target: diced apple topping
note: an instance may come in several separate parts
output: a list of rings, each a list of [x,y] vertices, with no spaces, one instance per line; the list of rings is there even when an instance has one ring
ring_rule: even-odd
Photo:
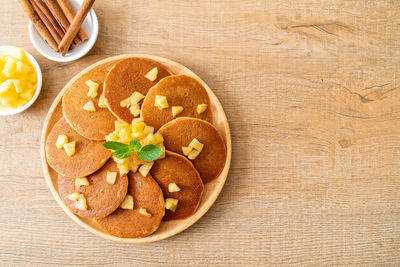
[[[154,132],[154,127],[148,126],[146,125],[143,130],[143,134],[147,136],[147,135],[155,133]]]
[[[201,152],[197,150],[193,150],[189,153],[188,158],[191,160],[195,160],[200,153]]]
[[[165,208],[174,212],[175,212],[176,209],[179,201],[178,199],[171,198],[167,198],[165,204]]]
[[[189,147],[191,147],[196,150],[200,152],[201,152],[204,146],[205,145],[201,143],[195,138],[194,138],[189,145]]]
[[[199,104],[197,107],[197,114],[200,114],[204,112],[204,110],[205,112],[208,106],[207,104]]]
[[[121,176],[128,173],[130,169],[129,168],[129,164],[121,163],[123,164],[117,164],[117,167],[119,170],[120,177]]]
[[[131,114],[136,117],[139,115],[140,115],[140,109],[139,104],[136,104],[132,105],[129,109]]]
[[[159,108],[161,110],[169,107],[168,102],[166,96],[158,95],[156,95],[155,98],[155,106]]]
[[[183,111],[183,107],[181,106],[172,106],[171,111],[172,109],[172,116],[175,117]]]
[[[149,71],[145,76],[145,78],[146,78],[151,81],[155,81],[157,78],[158,73],[158,69],[159,68],[155,67]]]
[[[68,137],[65,135],[58,135],[56,143],[56,146],[58,149],[62,149],[64,144],[68,143]]]
[[[100,108],[107,108],[106,104],[105,103],[104,94],[101,94],[99,98],[98,105]]]
[[[182,151],[185,156],[188,156],[193,149],[193,147],[182,147]]]
[[[97,96],[97,92],[99,85],[99,84],[90,80],[87,80],[85,83],[89,88],[87,95],[88,97],[95,98]]]
[[[78,199],[75,203],[75,208],[79,209],[80,210],[86,211],[87,210],[87,206],[86,199],[83,194],[80,194]]]
[[[67,198],[71,200],[72,201],[77,201],[79,199],[80,193],[78,192],[74,192],[72,193],[68,195],[67,194]]]
[[[113,185],[114,185],[117,177],[117,172],[111,172],[107,171],[106,180],[107,183]]]
[[[89,100],[91,101],[89,101],[83,106],[83,110],[89,111],[93,112],[97,110],[96,109],[93,101]]]
[[[88,186],[89,184],[89,182],[87,178],[86,177],[83,177],[79,178],[75,178],[75,186],[77,187],[84,186]]]
[[[162,134],[157,132],[155,135],[154,133],[151,143],[156,145],[162,143],[164,140],[163,136],[161,135]]]
[[[181,190],[176,183],[171,183],[168,185],[168,189],[170,193],[177,192],[179,192]]]
[[[125,99],[120,102],[120,106],[122,107],[126,107],[128,108],[133,105],[138,104],[145,96],[139,92],[135,91],[132,95]]]
[[[139,211],[139,213],[147,217],[151,217],[152,215],[149,213],[148,213],[146,209],[142,208],[140,208]]]
[[[133,210],[134,206],[134,203],[133,196],[132,196],[128,194],[127,194],[124,199],[122,203],[121,203],[119,207],[123,209],[126,209]]]
[[[140,174],[144,177],[146,177],[151,169],[154,163],[154,160],[153,162],[147,163],[142,165],[139,169]]]
[[[63,146],[64,149],[67,155],[68,156],[70,157],[74,155],[76,151],[75,150],[76,145],[76,141],[71,141],[73,142],[65,143]]]

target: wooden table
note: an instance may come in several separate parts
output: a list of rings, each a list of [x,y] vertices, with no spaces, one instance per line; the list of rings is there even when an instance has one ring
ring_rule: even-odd
[[[399,266],[400,260],[400,1],[315,1],[311,0],[293,1],[179,1],[97,1],[94,7],[100,22],[99,38],[89,55],[73,63],[54,63],[40,56],[31,45],[28,35],[27,20],[16,1],[0,0],[0,44],[22,46],[37,58],[43,70],[44,84],[39,100],[27,111],[20,115],[0,118],[0,266],[64,265],[171,266],[253,266],[366,265]],[[233,159],[230,174],[221,195],[210,211],[195,225],[175,237],[156,243],[140,245],[120,244],[98,238],[72,222],[58,206],[49,191],[42,174],[39,151],[39,138],[44,118],[51,103],[66,82],[81,69],[100,59],[123,53],[145,53],[163,56],[184,64],[203,78],[220,98],[230,121],[233,141]]]

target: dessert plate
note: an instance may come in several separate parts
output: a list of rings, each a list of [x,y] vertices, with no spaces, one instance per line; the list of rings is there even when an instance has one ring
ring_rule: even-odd
[[[129,243],[144,243],[162,240],[175,235],[183,231],[192,225],[202,217],[210,208],[216,200],[222,189],[227,178],[231,160],[232,147],[231,146],[231,138],[229,126],[225,113],[220,102],[211,89],[193,72],[184,66],[171,60],[156,56],[137,54],[129,54],[106,58],[88,67],[76,75],[68,82],[55,99],[49,110],[44,123],[41,139],[41,158],[45,179],[55,199],[59,205],[70,218],[85,229],[101,237],[118,242]],[[83,74],[99,65],[110,63],[129,57],[136,57],[147,58],[158,62],[162,64],[173,74],[185,74],[195,78],[203,85],[209,95],[213,124],[221,134],[225,142],[227,151],[227,156],[224,169],[218,177],[205,185],[203,196],[199,206],[195,214],[188,218],[183,220],[177,220],[162,222],[158,230],[148,236],[141,238],[123,238],[112,236],[100,228],[93,219],[87,218],[82,218],[72,213],[63,202],[60,197],[57,186],[57,173],[47,164],[45,152],[45,145],[47,136],[55,123],[61,118],[62,114],[61,107],[62,97],[67,88],[79,77]]]

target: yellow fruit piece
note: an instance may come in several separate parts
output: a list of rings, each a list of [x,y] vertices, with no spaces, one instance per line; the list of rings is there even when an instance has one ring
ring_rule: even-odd
[[[148,213],[146,209],[142,208],[140,208],[139,211],[139,213],[147,217],[151,217],[152,215],[149,213]]]
[[[96,109],[93,101],[89,100],[91,101],[89,101],[83,106],[83,110],[89,111],[93,112],[97,110]]]
[[[106,180],[107,183],[112,185],[116,183],[115,182],[117,177],[117,172],[111,172],[107,171]]]
[[[173,193],[174,192],[179,192],[181,190],[176,183],[170,183],[168,186],[168,188],[169,192]]]
[[[88,97],[95,98],[97,96],[97,92],[99,85],[98,83],[94,82],[91,80],[87,80],[85,83],[89,88],[87,95]]]
[[[188,156],[189,154],[193,149],[192,147],[182,147],[182,151],[185,156]]]
[[[166,96],[158,95],[156,95],[155,98],[155,106],[159,108],[161,110],[165,108],[168,108],[169,107],[168,102]]]
[[[128,161],[121,164],[117,164],[117,166],[119,170],[120,176],[121,176],[128,173],[130,169],[129,168],[129,162]]]
[[[119,207],[123,209],[126,209],[133,210],[134,206],[134,200],[132,196],[128,194],[127,194],[124,199],[122,203],[121,203]]]
[[[75,186],[77,187],[84,186],[88,186],[89,184],[89,182],[86,177],[81,177],[79,178],[75,178]]]
[[[100,108],[107,108],[104,98],[104,94],[101,94],[99,98],[98,105]]]
[[[154,163],[154,160],[153,162],[147,163],[142,165],[139,169],[140,174],[144,177],[146,177],[151,169]]]
[[[179,201],[178,199],[171,198],[167,198],[165,204],[165,208],[174,212],[175,212]]]
[[[68,195],[67,194],[67,198],[73,201],[77,201],[79,198],[80,194],[79,192],[76,192],[72,193]]]
[[[125,107],[129,108],[132,105],[138,104],[145,96],[139,92],[135,91],[131,96],[121,101],[120,104],[121,107]]]
[[[140,109],[139,104],[136,104],[132,105],[129,109],[131,114],[136,117],[140,114]]]
[[[17,60],[11,57],[7,56],[6,57],[6,62],[5,64],[2,72],[9,78],[13,78],[17,71],[16,70],[16,66]]]
[[[162,137],[161,133],[157,132],[155,135],[154,133],[151,143],[155,145],[162,143],[164,140],[163,135]]]
[[[147,136],[147,135],[155,133],[154,132],[154,127],[148,126],[146,125],[143,130],[143,134]]]
[[[67,143],[63,145],[65,151],[67,155],[68,156],[70,157],[74,155],[75,153],[76,141],[72,141],[72,142]]]
[[[146,78],[151,81],[155,81],[157,77],[158,73],[158,69],[159,68],[155,67],[149,71],[145,76],[145,78]]]
[[[79,209],[80,210],[86,211],[87,210],[87,206],[86,199],[83,194],[80,194],[78,199],[75,203],[75,208]]]
[[[201,114],[202,113],[207,109],[208,105],[206,104],[199,104],[197,107],[197,114]]]
[[[68,137],[65,135],[58,135],[56,143],[56,147],[59,149],[62,149],[64,145],[64,144],[68,143]]]
[[[175,117],[182,112],[184,108],[181,106],[172,106],[171,110],[172,112],[172,116]]]
[[[14,82],[13,84],[12,80],[8,80],[6,81],[1,83],[0,86],[0,96],[4,93],[10,90],[14,90]]]
[[[24,62],[29,62],[29,61],[26,55],[24,50],[22,48],[16,47],[12,47],[2,50],[0,50],[0,54],[7,56],[11,56],[14,58]]]
[[[205,145],[201,143],[195,138],[194,138],[189,145],[189,147],[191,147],[200,152],[201,152],[204,146]]]
[[[132,120],[132,131],[134,132],[138,132],[142,133],[146,125],[143,121],[142,119],[137,119],[139,120]]]
[[[191,160],[193,160],[197,158],[197,157],[200,153],[201,152],[197,150],[193,150],[189,153],[188,158]]]
[[[123,107],[128,107],[129,109],[130,105],[130,97],[129,97],[125,99],[120,102],[120,106]]]

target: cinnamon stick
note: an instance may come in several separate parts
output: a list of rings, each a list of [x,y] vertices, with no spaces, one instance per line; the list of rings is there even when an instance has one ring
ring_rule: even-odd
[[[61,51],[63,56],[66,54],[70,47],[74,37],[75,37],[79,30],[84,20],[91,8],[95,1],[96,0],[84,0],[83,4],[82,5],[79,9],[74,19],[58,47]],[[49,0],[44,0],[47,1]]]
[[[56,0],[44,0],[44,2],[47,6],[52,14],[58,22],[65,32],[67,32],[70,26],[70,24],[69,22],[63,13],[60,9],[55,1]],[[77,37],[76,36],[73,40],[75,44],[78,44],[82,41]]]
[[[35,4],[41,11],[46,17],[53,26],[56,31],[61,38],[65,35],[64,32],[61,27],[48,8],[43,2],[44,1],[38,0],[30,0],[31,2],[33,1]]]
[[[46,27],[32,7],[28,0],[18,0],[25,13],[28,17],[34,26],[42,37],[49,45],[51,47],[57,52],[59,51],[56,41],[54,39],[47,29]]]
[[[71,24],[75,16],[75,13],[73,9],[68,0],[57,0],[57,2],[67,18]],[[81,27],[78,33],[79,38],[83,41],[88,40],[88,37],[82,27]]]
[[[54,26],[49,20],[46,16],[38,6],[35,0],[29,0],[33,8],[36,12],[47,28],[58,45],[60,43],[62,38],[56,30]]]

